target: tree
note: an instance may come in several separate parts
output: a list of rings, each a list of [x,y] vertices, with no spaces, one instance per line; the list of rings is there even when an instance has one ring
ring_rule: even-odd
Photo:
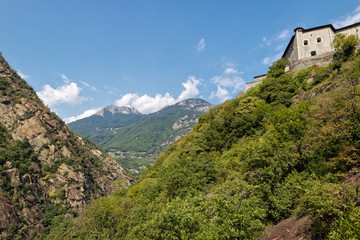
[[[348,35],[340,33],[338,35],[337,33],[333,41],[332,46],[333,47],[335,48],[335,52],[334,56],[337,58],[344,59],[348,59],[354,52],[356,48],[360,41],[359,37],[355,35]]]

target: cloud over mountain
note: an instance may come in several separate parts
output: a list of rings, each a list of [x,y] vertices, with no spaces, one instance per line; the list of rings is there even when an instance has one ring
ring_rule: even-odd
[[[76,116],[68,117],[63,119],[66,124],[67,122],[67,124],[71,122],[91,116],[100,110],[102,108],[93,108],[95,109],[91,109],[87,110],[81,114]]]
[[[146,94],[140,96],[136,93],[128,93],[124,95],[119,99],[115,101],[115,105],[120,107],[123,106],[133,107],[142,113],[146,114],[155,112],[161,109],[166,106],[171,105],[183,100],[197,96],[199,94],[198,85],[202,82],[194,76],[189,76],[186,82],[181,83],[185,89],[181,92],[179,96],[176,98],[172,96],[168,93],[162,94],[156,94],[154,98]]]

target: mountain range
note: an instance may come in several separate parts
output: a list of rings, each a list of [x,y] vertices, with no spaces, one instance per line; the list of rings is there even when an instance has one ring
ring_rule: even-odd
[[[179,139],[190,131],[196,124],[200,116],[209,111],[212,105],[204,100],[200,99],[188,99],[167,107],[151,114],[142,114],[135,109],[126,107],[107,106],[91,116],[68,124],[68,127],[75,132],[93,141],[98,144],[114,156],[126,167],[137,175],[148,165],[153,163],[160,152],[166,149],[169,144]]]

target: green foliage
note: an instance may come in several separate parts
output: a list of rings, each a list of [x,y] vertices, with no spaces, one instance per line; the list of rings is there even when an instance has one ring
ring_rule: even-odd
[[[335,55],[338,58],[348,59],[355,51],[356,47],[360,41],[359,37],[356,35],[351,35],[347,36],[346,34],[338,33],[340,34],[336,34],[334,39],[332,45],[335,49],[336,52]]]
[[[348,209],[346,214],[338,219],[334,224],[332,229],[328,236],[329,240],[335,240],[346,239],[353,240],[360,239],[360,208],[358,207],[354,208]]]
[[[353,208],[359,197],[358,192],[354,187],[344,186],[337,184],[320,181],[316,181],[311,187],[306,190],[306,194],[300,199],[300,203],[297,209],[297,214],[302,215],[311,214],[314,219],[312,226],[312,234],[315,239],[322,239],[326,237],[331,229],[333,222],[338,219],[335,224],[335,228],[330,235],[336,236],[336,234],[345,234],[343,233],[339,233],[339,225],[343,224],[346,225],[349,217],[354,217],[347,211],[352,211]],[[350,233],[354,235],[354,232]]]
[[[270,109],[265,102],[257,97],[250,96],[243,98],[234,100],[234,101],[225,103],[221,106],[211,111],[205,116],[199,119],[199,124],[194,129],[195,135],[197,131],[202,134],[202,140],[195,140],[205,143],[204,150],[211,151],[223,151],[230,148],[237,140],[239,138],[245,135],[253,135],[262,125],[264,118],[268,113]]]
[[[2,77],[0,77],[0,90],[4,91],[10,88],[11,86],[7,79]]]
[[[195,159],[191,158],[174,163],[163,168],[160,173],[161,176],[159,180],[160,183],[166,191],[171,197],[180,196],[184,196],[195,193],[200,190],[202,190],[209,184],[215,180],[215,173],[214,164],[212,159],[207,155],[200,155]]]
[[[299,88],[303,85],[306,78],[310,73],[311,69],[302,70],[295,74],[286,74],[284,69],[287,64],[289,60],[281,59],[271,66],[268,72],[267,76],[257,90],[251,93],[265,100],[267,104],[276,105],[284,105],[288,108],[292,102],[292,97],[297,93]]]
[[[51,230],[49,236],[53,239],[71,238],[86,239],[245,239],[257,239],[265,230],[265,225],[273,225],[291,216],[312,216],[311,234],[314,239],[359,239],[359,184],[345,185],[344,180],[359,173],[360,145],[360,93],[359,76],[360,56],[355,56],[346,62],[340,60],[324,68],[311,68],[290,74],[283,72],[287,61],[281,60],[273,64],[266,79],[255,89],[238,98],[213,108],[206,114],[201,117],[191,133],[171,145],[165,152],[160,155],[153,166],[147,168],[142,174],[138,182],[128,189],[122,189],[111,196],[94,202],[90,208],[78,218],[66,221]],[[314,82],[310,85],[306,81],[314,77]]]
[[[185,135],[196,123],[195,119],[200,117],[203,113],[188,106],[190,104],[185,102],[183,106],[178,104],[172,106],[166,107],[155,113],[145,115],[141,114],[121,114],[113,115],[105,111],[104,116],[93,116],[68,124],[69,128],[95,142],[104,148],[109,152],[123,165],[139,176],[144,167],[153,164],[160,152],[165,150],[169,143],[174,141],[177,137]],[[199,107],[208,107],[212,105],[201,99],[190,99],[191,103]],[[183,127],[180,120],[179,128],[173,128],[174,123],[183,118]]]
[[[332,71],[333,70],[328,67],[324,67],[322,68],[314,74],[314,78],[313,76],[314,82],[313,80],[312,85],[316,85],[327,79],[330,75],[330,74]]]
[[[0,146],[5,146],[6,142],[7,132],[6,128],[0,123]],[[0,164],[4,164],[2,163],[0,162]]]
[[[267,74],[267,77],[273,78],[277,78],[284,74],[285,72],[285,67],[289,64],[289,60],[285,59],[286,58],[282,58],[272,64],[269,68],[269,70]]]

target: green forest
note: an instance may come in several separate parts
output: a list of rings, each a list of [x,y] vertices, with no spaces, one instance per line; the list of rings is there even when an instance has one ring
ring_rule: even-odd
[[[214,108],[201,117],[192,132],[173,144],[158,157],[155,164],[144,171],[136,184],[129,188],[124,188],[121,182],[111,196],[94,200],[85,212],[73,219],[57,214],[51,220],[51,228],[48,233],[42,235],[42,239],[258,239],[260,235],[266,234],[266,229],[292,216],[300,218],[307,216],[311,217],[311,229],[309,233],[312,239],[360,239],[360,195],[359,191],[360,117],[360,51],[355,50],[359,40],[353,36],[337,35],[333,45],[336,50],[333,63],[326,67],[315,66],[293,73],[283,71],[289,61],[282,59],[273,63],[262,83],[234,99]]]

